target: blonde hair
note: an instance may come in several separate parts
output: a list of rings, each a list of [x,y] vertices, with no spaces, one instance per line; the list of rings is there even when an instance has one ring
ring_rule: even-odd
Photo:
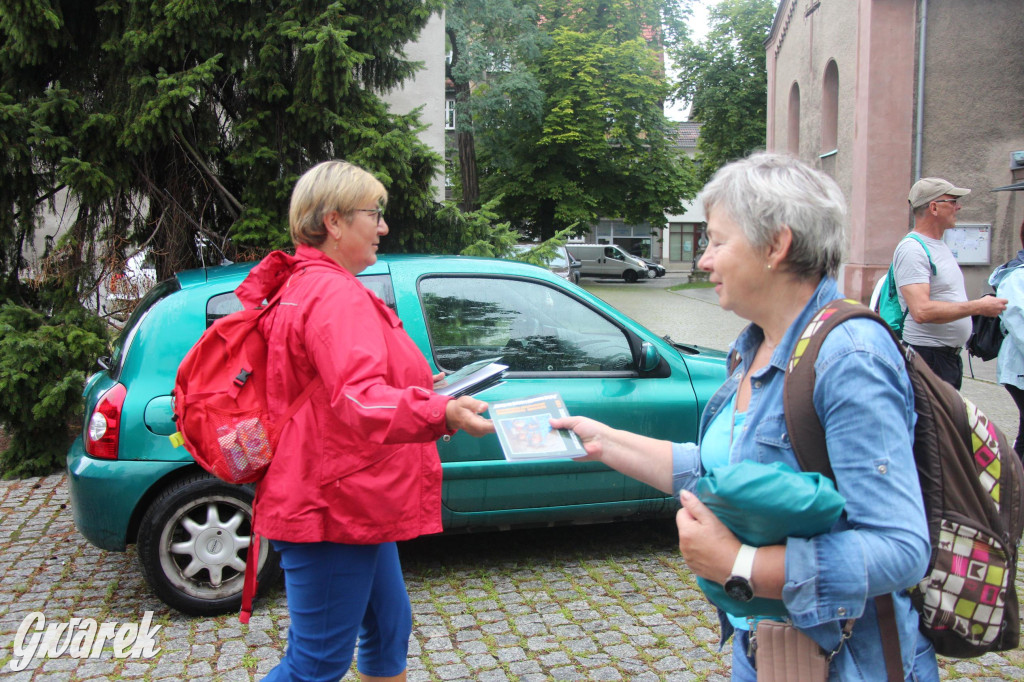
[[[293,243],[319,247],[325,242],[327,232],[324,222],[327,215],[334,210],[349,219],[361,204],[386,205],[387,192],[383,184],[363,168],[344,161],[333,160],[323,162],[308,170],[297,182],[292,193],[289,212],[289,227]]]

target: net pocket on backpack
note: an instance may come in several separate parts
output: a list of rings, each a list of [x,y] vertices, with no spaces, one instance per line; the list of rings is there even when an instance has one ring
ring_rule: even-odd
[[[225,469],[225,478],[239,482],[254,480],[269,466],[272,456],[272,445],[264,416],[258,411],[231,413],[212,409],[208,411],[209,427],[214,431],[220,455],[220,463]]]
[[[955,634],[970,644],[981,647],[989,645],[999,638],[1004,616],[1006,590],[1015,588],[1007,584],[1011,574],[1006,551],[1001,543],[984,532],[947,519],[942,519],[934,566],[931,572],[919,585],[913,596],[920,601],[921,623],[935,637],[941,638],[944,632]]]

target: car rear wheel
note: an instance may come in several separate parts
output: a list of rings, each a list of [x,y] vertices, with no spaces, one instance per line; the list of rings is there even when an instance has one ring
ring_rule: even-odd
[[[623,274],[624,280],[628,283],[633,283],[638,280],[638,276],[636,272],[632,270],[626,270]]]
[[[196,474],[174,482],[155,499],[141,520],[137,543],[137,550],[144,577],[159,598],[171,607],[190,615],[214,615],[240,609],[246,557],[250,539],[253,491],[250,487],[232,485],[205,474]],[[279,557],[266,540],[260,543],[257,574],[260,585],[268,585],[280,575]]]

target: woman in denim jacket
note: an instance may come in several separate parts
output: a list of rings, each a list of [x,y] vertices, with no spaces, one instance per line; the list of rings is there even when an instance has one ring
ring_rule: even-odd
[[[693,494],[698,479],[709,468],[745,460],[799,467],[787,437],[782,395],[786,363],[801,331],[821,306],[840,296],[835,278],[846,242],[845,201],[837,185],[829,177],[790,157],[761,153],[721,168],[702,191],[709,244],[698,265],[709,272],[721,306],[752,322],[733,343],[741,363],[705,407],[700,423],[701,445],[661,442],[580,417],[552,420],[552,427],[572,429],[584,441],[589,457],[658,488],[678,494],[684,507],[677,514],[680,553],[694,574],[722,584],[738,573],[748,573],[753,596],[783,600],[792,623],[832,656],[829,668],[830,680],[886,680],[886,673],[874,596],[892,593],[906,680],[938,680],[937,664],[932,646],[918,631],[918,617],[905,590],[923,578],[931,551],[912,448],[915,419],[912,390],[900,353],[883,327],[870,319],[851,319],[829,334],[818,355],[813,403],[823,425],[838,489],[847,502],[842,516],[829,532],[809,539],[791,538],[781,545],[747,548]],[[750,624],[720,612],[724,638],[734,635],[732,680],[756,680],[749,649]],[[843,641],[843,628],[855,618],[849,639]]]
[[[1013,450],[1024,460],[1024,248],[1022,248],[1013,259],[997,267],[990,276],[989,283],[997,291],[997,296],[1008,299],[1007,307],[999,317],[1006,333],[997,358],[997,379],[1009,392],[1019,412],[1019,422]],[[1024,247],[1024,221],[1020,228],[1020,241]]]

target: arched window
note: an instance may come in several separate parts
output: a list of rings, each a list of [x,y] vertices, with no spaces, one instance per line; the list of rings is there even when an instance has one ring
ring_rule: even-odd
[[[787,148],[789,152],[795,156],[799,156],[800,142],[800,89],[798,84],[794,82],[790,90],[788,114],[788,125]]]
[[[821,113],[821,151],[822,155],[837,151],[839,81],[837,64],[834,60],[829,60],[824,72],[823,81]]]

